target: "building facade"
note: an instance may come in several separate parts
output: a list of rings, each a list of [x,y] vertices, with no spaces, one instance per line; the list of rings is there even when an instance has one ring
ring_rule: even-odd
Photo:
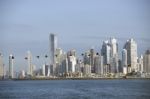
[[[11,53],[9,56],[9,76],[10,80],[12,78],[14,78],[14,57]]]
[[[33,69],[32,59],[32,55],[30,51],[27,51],[27,55],[28,67],[28,75],[33,76],[33,71],[34,67]]]
[[[128,72],[137,71],[137,43],[131,38],[129,41],[128,39],[124,46],[124,50],[125,48],[127,51],[127,62],[128,68]]]
[[[49,37],[50,45],[50,64],[52,65],[52,69],[51,73],[55,75],[56,73],[56,62],[55,64],[56,60],[56,56],[54,55],[56,55],[57,41],[57,36],[56,35],[51,33]]]

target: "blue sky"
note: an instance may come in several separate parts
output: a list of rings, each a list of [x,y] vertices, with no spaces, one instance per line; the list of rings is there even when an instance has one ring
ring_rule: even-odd
[[[8,68],[8,56],[10,53],[14,54],[16,58],[15,63],[15,69],[18,70],[22,69],[26,69],[26,61],[23,59],[26,55],[27,50],[30,50],[34,56],[38,55],[44,56],[44,55],[49,53],[49,37],[48,39],[50,33],[56,33],[58,36],[59,47],[67,51],[71,49],[76,49],[79,54],[88,49],[94,47],[98,52],[101,49],[102,41],[109,39],[111,37],[115,37],[118,39],[119,47],[120,51],[128,38],[133,38],[137,41],[138,45],[138,55],[143,54],[146,49],[150,48],[150,43],[149,45],[150,39],[149,35],[150,33],[150,0],[1,0],[0,3],[0,50],[2,54],[3,52],[4,62]],[[33,57],[33,63],[37,65],[37,61],[35,57]],[[41,64],[43,63],[38,63],[38,65]],[[45,60],[41,58],[41,60]]]

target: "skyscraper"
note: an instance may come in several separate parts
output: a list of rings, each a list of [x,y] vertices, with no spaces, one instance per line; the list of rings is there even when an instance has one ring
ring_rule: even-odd
[[[137,62],[138,62],[137,69],[138,67],[138,71],[142,73],[143,71],[143,56],[141,55],[138,59]]]
[[[111,52],[111,47],[109,41],[104,41],[102,46],[101,53],[102,57],[103,55],[103,61],[104,69],[103,73],[104,71],[104,74],[106,74],[110,72],[110,66]]]
[[[115,38],[111,38],[110,41],[111,52],[110,59],[110,65],[111,73],[117,73],[118,71],[118,44],[116,39]]]
[[[32,55],[30,51],[28,51],[27,54],[28,66],[28,75],[33,76],[33,68],[32,59]]]
[[[56,62],[55,58],[57,57],[55,57],[57,45],[57,36],[54,34],[50,34],[49,41],[50,39],[50,62],[53,67],[52,66],[53,71],[52,69],[53,75],[55,73],[56,69],[56,65],[55,60]]]
[[[55,72],[57,75],[62,73],[62,63],[64,54],[62,49],[60,48],[56,48],[55,57],[55,62],[56,68]]]
[[[150,49],[148,50],[146,50],[146,51],[143,58],[143,70],[145,73],[149,73],[150,75]]]
[[[137,71],[137,43],[131,38],[129,41],[128,39],[124,46],[124,49],[128,50],[127,51],[127,62],[128,68],[128,72],[135,71]]]
[[[14,78],[14,72],[13,68],[14,62],[14,57],[11,53],[9,56],[9,78]]]
[[[94,49],[92,49],[94,48],[90,49],[90,58],[91,68],[91,72],[94,73],[95,73],[94,58],[95,56],[96,55]]]
[[[1,52],[0,54],[0,80],[4,75],[4,66],[2,56]]]
[[[103,56],[102,56],[97,53],[97,54],[94,59],[95,73],[101,75],[103,74]]]
[[[75,71],[76,61],[76,57],[72,55],[73,56],[69,56],[68,59],[68,71],[72,73],[76,72]]]
[[[128,50],[124,49],[122,51],[122,63],[123,73],[126,74],[127,74],[127,51]]]
[[[76,56],[76,52],[73,48],[73,50],[71,50],[67,52],[68,64],[68,71],[72,73],[76,72],[75,71],[75,67],[77,62]]]
[[[103,56],[104,65],[110,64],[110,59],[111,53],[111,49],[110,45],[108,41],[104,41],[102,46],[101,53],[102,57]]]

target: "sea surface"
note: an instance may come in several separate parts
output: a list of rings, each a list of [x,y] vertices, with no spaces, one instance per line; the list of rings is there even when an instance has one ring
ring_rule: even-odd
[[[150,80],[24,80],[22,81],[0,81],[0,99],[150,99]]]

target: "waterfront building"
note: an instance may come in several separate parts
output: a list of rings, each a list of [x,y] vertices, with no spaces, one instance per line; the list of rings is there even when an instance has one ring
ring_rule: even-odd
[[[84,67],[83,74],[86,76],[90,76],[91,74],[91,66],[89,64],[85,64]]]
[[[68,70],[70,73],[74,73],[75,71],[76,61],[76,57],[74,56],[69,56],[68,59]]]
[[[75,72],[77,73],[81,73],[81,67],[83,67],[83,62],[82,64],[81,60],[77,59],[77,63],[75,67]]]
[[[30,51],[27,51],[27,55],[28,67],[28,75],[33,76],[33,72],[34,68],[32,62],[32,55]]]
[[[110,64],[110,59],[111,53],[111,49],[110,45],[108,41],[104,41],[102,46],[101,53],[102,57],[103,56],[104,65]]]
[[[18,78],[22,78],[21,79],[25,78],[26,75],[24,70],[21,70],[19,73],[19,74]]]
[[[123,74],[127,74],[127,51],[128,50],[124,49],[122,51],[122,64],[123,70]]]
[[[51,33],[49,37],[50,45],[50,62],[52,66],[52,74],[55,75],[56,73],[56,55],[55,57],[56,53],[57,43],[57,38],[56,34]]]
[[[137,63],[137,71],[141,72],[142,74],[143,72],[143,56],[142,55],[138,58]]]
[[[103,56],[102,56],[97,53],[94,59],[95,73],[99,75],[103,75]]]
[[[128,50],[127,51],[127,58],[128,72],[136,71],[135,72],[137,71],[137,43],[131,38],[129,41],[128,39],[124,46],[124,49]]]
[[[94,65],[94,59],[96,55],[96,54],[93,48],[91,49],[90,50],[90,61],[91,69],[91,73],[95,73],[96,69],[96,67]]]
[[[91,65],[90,61],[91,63],[90,58],[90,52],[88,51],[87,50],[83,56],[83,61],[85,66],[86,64]]]
[[[4,68],[3,57],[1,53],[0,54],[0,78],[1,80],[4,76]]]
[[[146,50],[146,51],[143,58],[143,71],[146,73],[150,74],[150,49]]]
[[[111,68],[110,72],[113,73],[118,73],[118,44],[116,39],[114,38],[110,38],[110,45],[111,49],[110,58],[110,70]]]
[[[62,62],[62,66],[61,64],[62,68],[61,74],[62,73],[64,75],[68,74],[68,60],[67,55],[65,58],[65,55]]]
[[[63,59],[63,50],[60,48],[56,48],[55,57],[55,64],[56,66],[55,71],[55,75],[59,75],[57,74],[61,73],[61,66]]]
[[[42,75],[44,76],[48,76],[46,77],[50,76],[50,66],[45,64],[44,64],[42,68]]]
[[[9,76],[10,80],[12,78],[14,78],[14,57],[11,53],[9,56]]]

